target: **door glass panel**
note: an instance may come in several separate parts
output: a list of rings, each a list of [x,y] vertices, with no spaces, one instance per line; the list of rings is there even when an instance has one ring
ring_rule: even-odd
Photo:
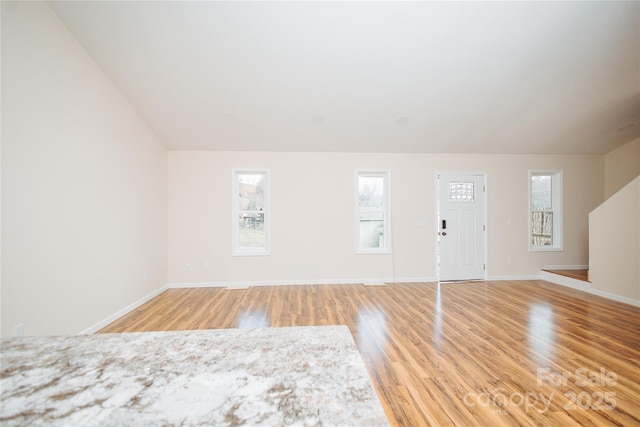
[[[475,197],[474,190],[474,182],[449,182],[449,202],[473,202]]]

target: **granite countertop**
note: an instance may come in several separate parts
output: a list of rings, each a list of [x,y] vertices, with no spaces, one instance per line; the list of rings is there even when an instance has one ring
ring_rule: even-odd
[[[0,384],[1,394],[0,423],[4,426],[25,425],[106,426],[210,426],[291,426],[342,425],[382,426],[388,423],[349,331],[346,326],[297,327],[244,330],[239,329],[83,335],[55,337],[22,337],[0,342]]]

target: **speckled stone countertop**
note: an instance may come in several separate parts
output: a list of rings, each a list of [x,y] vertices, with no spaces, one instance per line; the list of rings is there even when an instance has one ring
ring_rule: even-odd
[[[318,327],[298,327],[245,330],[240,329],[84,335],[56,337],[24,337],[5,340],[0,343],[0,387],[1,391],[0,422],[2,426],[26,425],[81,426],[240,426],[382,426],[388,423],[349,331],[344,325]]]

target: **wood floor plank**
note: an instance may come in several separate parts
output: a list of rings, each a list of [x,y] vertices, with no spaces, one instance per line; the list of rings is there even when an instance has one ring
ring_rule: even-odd
[[[276,327],[344,324],[349,327],[392,426],[470,426],[609,425],[640,426],[640,308],[540,281],[495,281],[439,284],[435,283],[411,283],[369,287],[362,285],[316,285],[251,287],[245,289],[203,288],[170,289],[100,331],[104,333],[117,332],[199,329]],[[610,376],[606,382],[601,376],[603,371]]]

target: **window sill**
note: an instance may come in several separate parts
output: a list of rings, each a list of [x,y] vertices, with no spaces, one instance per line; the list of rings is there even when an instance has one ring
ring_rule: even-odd
[[[552,246],[544,247],[546,246],[541,246],[539,247],[529,247],[529,251],[532,252],[563,252],[563,248],[561,247],[556,246]]]

